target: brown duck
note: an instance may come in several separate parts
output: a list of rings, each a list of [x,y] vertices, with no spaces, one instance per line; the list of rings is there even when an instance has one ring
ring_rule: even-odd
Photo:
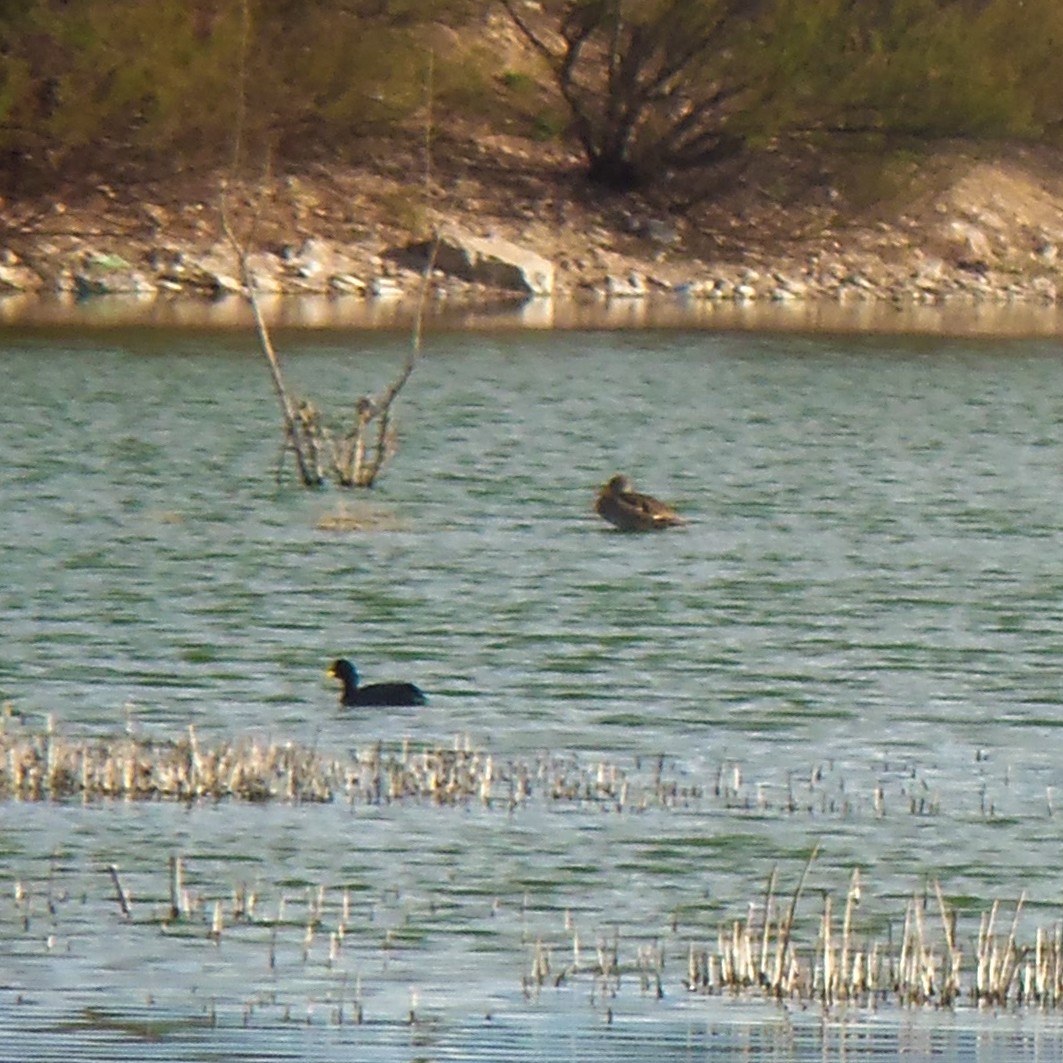
[[[625,475],[619,474],[612,477],[599,491],[594,508],[601,517],[622,531],[648,531],[689,524],[688,520],[654,497],[635,491],[631,479]]]

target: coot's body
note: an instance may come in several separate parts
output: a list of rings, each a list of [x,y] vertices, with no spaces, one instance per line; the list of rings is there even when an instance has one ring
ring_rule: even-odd
[[[341,658],[334,661],[329,670],[328,675],[343,682],[343,689],[340,699],[341,704],[348,707],[365,706],[415,706],[427,704],[427,699],[423,691],[411,682],[401,681],[374,683],[363,686],[359,686],[359,677],[356,667],[348,660]]]

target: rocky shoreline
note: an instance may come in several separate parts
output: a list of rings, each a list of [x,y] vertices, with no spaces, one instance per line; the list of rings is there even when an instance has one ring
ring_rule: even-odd
[[[928,200],[873,218],[806,201],[782,208],[749,199],[698,219],[654,214],[643,204],[588,204],[543,186],[522,200],[507,196],[505,187],[437,193],[433,206],[413,223],[380,212],[390,187],[382,178],[365,193],[366,175],[351,175],[329,203],[320,184],[292,179],[268,202],[268,217],[249,247],[248,264],[261,294],[326,296],[340,300],[388,301],[419,293],[430,244],[424,233],[437,233],[432,292],[441,299],[485,301],[543,296],[597,303],[676,300],[738,305],[880,303],[899,307],[979,304],[1054,307],[1063,303],[1063,185],[1049,187],[1047,178],[1010,162],[965,166],[958,177]],[[143,190],[120,197],[108,185],[69,203],[58,199],[32,204],[0,203],[0,297],[6,293],[62,294],[81,299],[105,295],[211,300],[243,290],[238,254],[222,234],[219,212],[202,189],[190,199],[171,188],[166,208],[147,199]],[[240,203],[246,219],[252,208],[247,197]]]
[[[455,265],[434,269],[433,282],[437,295],[464,298],[555,296],[596,300],[626,300],[665,295],[722,302],[883,301],[898,304],[935,304],[954,301],[1051,305],[1063,302],[1063,264],[1057,265],[1054,246],[1046,252],[1041,268],[1024,272],[995,270],[981,260],[951,268],[944,260],[921,256],[909,262],[889,263],[860,252],[813,255],[803,264],[784,259],[773,265],[757,266],[739,262],[707,264],[693,260],[685,264],[686,278],[675,280],[676,264],[664,271],[656,260],[626,259],[620,272],[585,269],[559,277],[555,265],[532,249],[502,241],[473,236],[444,244]],[[0,250],[0,293],[70,294],[79,298],[120,294],[175,296],[212,299],[243,291],[236,253],[219,242],[205,247],[159,245],[132,259],[105,243],[86,242],[74,252],[45,249],[31,261],[10,249]],[[422,275],[408,244],[372,254],[317,236],[296,246],[257,252],[248,257],[258,290],[268,294],[317,295],[362,299],[388,299],[417,294]],[[482,249],[470,253],[470,242]]]

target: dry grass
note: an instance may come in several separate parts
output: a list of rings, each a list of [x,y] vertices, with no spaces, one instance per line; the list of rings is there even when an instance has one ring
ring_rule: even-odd
[[[594,940],[583,937],[568,911],[563,926],[528,938],[529,962],[520,977],[526,994],[533,997],[549,986],[588,984],[592,999],[609,1001],[624,983],[659,997],[678,989],[691,994],[755,996],[823,1007],[976,1007],[1056,1009],[1063,1005],[1063,919],[1031,929],[1024,922],[1025,896],[1020,896],[1008,918],[998,900],[980,914],[952,906],[936,881],[912,892],[899,911],[878,909],[860,869],[853,869],[843,889],[807,888],[818,853],[818,846],[788,888],[775,868],[762,887],[755,887],[741,917],[723,921],[708,944],[701,929],[682,934],[675,919],[670,931],[648,937],[645,927],[614,927]],[[370,745],[344,753],[252,739],[204,743],[192,727],[173,740],[155,740],[128,733],[98,740],[63,736],[51,725],[37,731],[8,714],[0,719],[0,798],[7,801],[218,800],[313,802],[345,801],[353,805],[416,801],[439,806],[479,805],[505,812],[536,802],[550,806],[584,805],[620,814],[722,805],[741,808],[738,771],[722,771],[715,790],[666,773],[663,758],[640,758],[629,766],[549,752],[525,759],[499,757],[457,739],[452,748]],[[173,857],[167,871],[170,901],[162,920],[199,920],[215,941],[253,920],[255,900],[244,889],[197,912],[187,899],[181,857]],[[130,918],[134,903],[114,866],[110,880],[119,909]],[[325,900],[323,886],[306,924],[315,933],[323,927]],[[346,900],[331,949],[335,950],[350,921]],[[803,810],[790,801],[775,808],[790,816]],[[929,814],[912,804],[911,815]]]
[[[414,749],[408,741],[398,750],[387,750],[378,742],[350,752],[332,753],[290,742],[249,739],[202,743],[192,725],[179,739],[159,740],[127,734],[108,739],[71,738],[61,735],[50,725],[43,731],[33,731],[7,719],[0,728],[0,798],[27,801],[162,800],[193,801],[203,799],[317,802],[343,800],[355,805],[422,799],[441,805],[475,801],[507,809],[535,798],[549,802],[609,804],[619,810],[636,810],[697,801],[701,790],[663,776],[660,769],[628,771],[606,762],[584,763],[573,757],[544,753],[530,759],[504,759],[471,747],[467,740],[455,740],[454,747]]]

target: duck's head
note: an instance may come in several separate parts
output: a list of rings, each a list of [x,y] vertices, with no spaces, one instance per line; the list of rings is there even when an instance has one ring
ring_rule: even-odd
[[[604,490],[612,494],[630,493],[634,490],[634,486],[631,480],[627,475],[621,474],[615,474],[606,484]]]

